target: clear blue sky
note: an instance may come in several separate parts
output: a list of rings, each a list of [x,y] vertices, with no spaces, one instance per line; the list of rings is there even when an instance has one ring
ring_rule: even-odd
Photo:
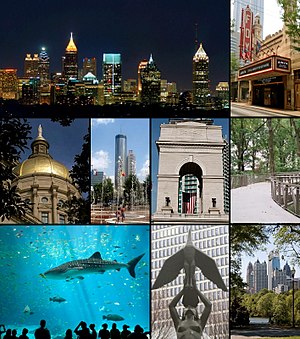
[[[151,207],[152,209],[152,213],[156,211],[156,206],[157,186],[158,163],[158,152],[156,142],[159,138],[160,132],[160,125],[164,123],[168,123],[169,119],[151,119],[151,149],[151,167],[152,189],[152,203]],[[214,121],[214,125],[222,126],[223,130],[223,136],[228,142],[229,138],[229,119],[225,118],[220,118],[218,119],[211,119]]]
[[[32,139],[28,143],[28,148],[24,154],[22,154],[21,159],[25,161],[32,152],[30,146],[38,134],[37,128],[40,123],[43,129],[43,136],[50,144],[49,152],[52,158],[62,163],[70,170],[74,163],[74,156],[81,153],[83,141],[83,137],[88,133],[89,119],[75,119],[73,123],[69,126],[64,127],[58,122],[54,122],[49,119],[37,118],[33,119],[28,119],[28,123],[32,126],[31,135]]]
[[[92,119],[91,127],[91,149],[92,151],[91,162],[93,169],[97,169],[99,171],[104,171],[107,176],[112,177],[114,176],[114,171],[115,167],[114,163],[115,155],[115,136],[118,134],[123,134],[127,136],[127,151],[132,150],[136,157],[136,169],[138,178],[142,181],[144,180],[146,175],[149,171],[149,119]]]

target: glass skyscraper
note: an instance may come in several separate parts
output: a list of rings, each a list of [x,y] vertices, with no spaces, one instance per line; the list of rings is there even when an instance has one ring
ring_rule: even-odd
[[[122,86],[121,63],[121,54],[103,54],[103,61],[102,68],[103,76],[104,94],[104,98],[105,104],[110,104],[115,102],[114,96],[120,94],[122,90]]]
[[[64,79],[68,81],[71,77],[72,78],[78,79],[78,53],[77,48],[73,40],[73,35],[71,32],[70,40],[67,47],[66,46],[65,55],[63,58],[63,73]]]

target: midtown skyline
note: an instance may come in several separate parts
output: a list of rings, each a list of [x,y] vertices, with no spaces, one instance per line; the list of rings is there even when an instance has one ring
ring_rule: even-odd
[[[211,91],[221,81],[228,81],[229,57],[229,5],[220,0],[204,5],[194,0],[184,3],[177,1],[172,2],[172,6],[164,2],[154,1],[145,1],[141,7],[137,1],[124,2],[118,0],[111,4],[105,4],[95,3],[89,4],[78,1],[66,1],[62,3],[51,2],[43,5],[46,15],[40,15],[38,3],[24,3],[18,0],[14,4],[4,3],[1,8],[7,14],[0,24],[1,31],[6,33],[0,36],[0,48],[2,52],[0,58],[0,68],[18,68],[18,75],[23,74],[24,57],[29,53],[39,53],[42,47],[45,47],[50,58],[50,72],[61,72],[61,58],[64,54],[71,32],[73,32],[74,41],[78,49],[80,68],[84,57],[96,57],[98,62],[98,69],[101,69],[103,53],[120,53],[122,57],[122,79],[137,77],[137,71],[138,63],[144,59],[149,59],[151,52],[162,74],[162,78],[177,83],[180,90],[192,88],[192,59],[195,53],[195,24],[198,23],[198,45],[202,44],[210,58],[210,67]],[[11,22],[18,22],[18,26],[12,27]]]

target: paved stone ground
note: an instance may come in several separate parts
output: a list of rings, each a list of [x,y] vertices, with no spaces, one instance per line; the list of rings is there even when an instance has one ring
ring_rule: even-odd
[[[250,326],[246,328],[236,329],[231,330],[231,334],[230,338],[235,339],[254,339],[265,338],[272,337],[270,338],[283,337],[288,337],[292,336],[299,337],[300,339],[300,329],[298,328],[293,328],[295,329],[289,328],[280,328],[275,326],[265,325],[250,325]]]
[[[125,224],[123,225],[130,224],[149,224],[150,222],[150,217],[149,208],[130,211],[125,211],[125,218],[124,222],[122,222],[116,223],[116,219],[114,210],[108,209],[103,209],[101,210],[99,206],[92,206],[91,215],[91,223],[94,224]]]
[[[271,199],[270,183],[265,182],[263,183],[259,183],[231,190],[231,222],[236,223],[290,223],[300,222],[300,218],[297,217],[283,209]]]

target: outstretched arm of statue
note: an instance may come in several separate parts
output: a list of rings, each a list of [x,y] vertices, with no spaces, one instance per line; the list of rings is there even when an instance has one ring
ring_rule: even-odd
[[[205,307],[203,312],[200,318],[200,322],[202,330],[203,330],[206,325],[208,318],[211,312],[212,305],[210,301],[196,288],[195,290],[201,301],[204,303]]]
[[[174,298],[169,305],[169,308],[171,316],[172,319],[176,330],[177,330],[178,326],[179,326],[180,318],[178,313],[176,309],[176,306],[180,299],[183,295],[184,294],[184,290],[181,290]]]

